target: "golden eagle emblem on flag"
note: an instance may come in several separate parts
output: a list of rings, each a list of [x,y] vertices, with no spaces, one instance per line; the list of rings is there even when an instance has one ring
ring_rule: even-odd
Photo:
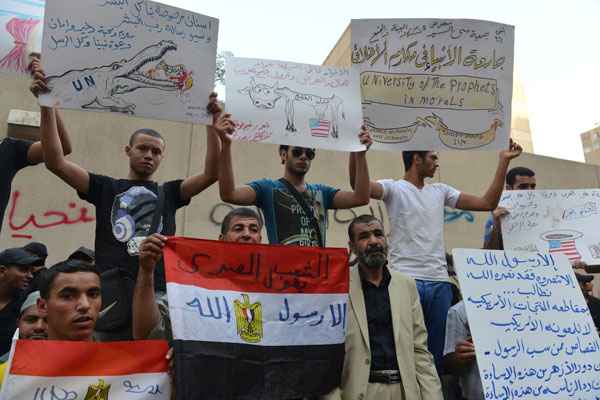
[[[110,389],[111,385],[109,384],[107,385],[104,380],[100,379],[97,384],[90,385],[87,390],[84,400],[108,400],[108,393]]]
[[[262,306],[260,302],[256,302],[251,305],[248,294],[242,294],[243,301],[235,300],[234,305],[236,319],[237,333],[243,341],[250,343],[257,343],[261,341],[263,336]]]

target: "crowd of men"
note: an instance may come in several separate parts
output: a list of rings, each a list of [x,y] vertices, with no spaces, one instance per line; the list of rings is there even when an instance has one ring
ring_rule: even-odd
[[[262,243],[263,224],[270,244],[326,247],[329,209],[344,209],[367,205],[371,198],[383,200],[387,209],[391,231],[386,234],[383,222],[370,215],[360,215],[348,225],[348,246],[358,263],[351,269],[345,357],[340,387],[324,397],[330,399],[484,399],[464,304],[455,300],[455,289],[449,275],[443,235],[444,207],[491,212],[485,228],[484,248],[502,249],[501,218],[509,211],[497,207],[503,190],[535,189],[535,172],[523,167],[508,169],[511,160],[521,155],[521,146],[511,141],[509,148],[500,152],[497,168],[486,191],[481,195],[468,194],[443,183],[428,183],[438,168],[438,153],[431,151],[403,151],[404,176],[371,181],[366,154],[373,140],[364,126],[357,135],[365,150],[349,154],[349,191],[322,184],[306,183],[306,177],[317,154],[315,149],[281,145],[278,152],[283,168],[281,179],[260,179],[238,187],[235,182],[231,153],[234,117],[221,111],[216,96],[210,97],[207,108],[214,118],[207,130],[207,150],[203,173],[160,184],[152,179],[165,155],[165,141],[158,131],[147,128],[134,131],[125,150],[130,165],[123,178],[110,177],[91,172],[66,158],[72,150],[67,129],[57,109],[41,107],[41,141],[35,143],[6,137],[0,144],[0,219],[4,214],[13,178],[20,169],[40,162],[96,208],[94,251],[81,247],[64,261],[45,268],[46,248],[40,243],[0,251],[0,355],[8,353],[16,327],[21,339],[91,341],[132,340],[153,338],[172,339],[162,255],[168,236],[176,233],[175,212],[217,181],[221,200],[241,207],[233,209],[224,219],[218,240],[245,243]],[[31,90],[35,96],[47,90],[46,77],[38,59],[31,64],[33,80]],[[600,321],[599,300],[592,297],[588,276],[578,275],[591,308]],[[444,378],[450,376],[458,377],[458,383]]]

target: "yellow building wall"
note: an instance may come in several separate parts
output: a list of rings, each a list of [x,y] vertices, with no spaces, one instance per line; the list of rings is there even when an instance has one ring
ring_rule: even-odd
[[[71,111],[62,111],[73,142],[73,154],[68,157],[90,171],[116,177],[127,177],[128,161],[123,150],[131,133],[140,127],[150,127],[159,131],[165,136],[167,144],[165,157],[155,179],[160,181],[185,177],[203,169],[205,150],[205,128],[201,126],[137,118],[113,114]],[[58,261],[81,245],[93,246],[94,222],[85,222],[95,215],[93,206],[80,199],[74,191],[40,165],[22,170],[13,183],[12,202],[7,210],[0,237],[0,249],[23,245],[32,240],[44,242],[50,249],[50,262]],[[441,156],[441,167],[436,178],[471,193],[480,194],[485,191],[494,173],[498,158],[496,152],[443,152]],[[538,171],[538,182],[541,189],[582,188],[599,187],[600,167],[524,153],[513,165],[524,165]],[[177,217],[177,234],[217,239],[220,221],[231,206],[221,202],[218,196],[218,187],[215,185],[193,199],[189,206],[179,211]],[[275,145],[234,143],[234,169],[238,184],[265,177],[278,179],[282,174],[282,168]],[[36,101],[28,90],[29,78],[0,71],[0,139],[6,135],[8,114],[11,109],[39,111]],[[448,211],[445,233],[447,247],[481,247],[483,226],[488,214]],[[348,153],[319,150],[307,180],[311,182],[319,182],[349,190],[347,173]],[[382,218],[388,227],[385,206],[380,202],[372,200],[371,205],[357,210],[342,210],[330,213],[328,245],[345,247],[347,242],[347,225],[352,216],[367,212]],[[404,174],[400,153],[370,151],[368,156],[371,178],[401,178]]]

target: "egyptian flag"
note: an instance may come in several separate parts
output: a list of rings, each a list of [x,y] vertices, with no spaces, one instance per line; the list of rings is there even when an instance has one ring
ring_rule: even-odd
[[[169,309],[174,338],[175,362],[175,390],[177,399],[297,399],[302,397],[326,394],[339,385],[343,365],[349,280],[348,255],[346,249],[337,249],[249,244],[170,237],[164,251]]]
[[[167,341],[142,341],[99,343],[67,341],[18,340],[13,347],[8,372],[4,380],[0,394],[1,400],[123,400],[127,399],[146,400],[169,400],[171,392],[166,355],[168,348]]]

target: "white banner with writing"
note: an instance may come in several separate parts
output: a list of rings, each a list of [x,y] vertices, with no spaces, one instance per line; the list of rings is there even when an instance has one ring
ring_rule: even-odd
[[[600,264],[600,232],[598,228],[600,224],[600,189],[580,189],[576,190],[566,190],[506,191],[501,195],[500,206],[505,207],[509,212],[501,221],[504,249],[558,253],[564,254],[573,262],[581,260],[591,264]]]
[[[478,367],[486,399],[545,399],[550,400],[563,399],[596,400],[600,393],[600,341],[581,290],[567,258],[559,254],[462,249],[454,249],[453,255],[475,348]]]
[[[364,149],[358,138],[362,121],[358,81],[351,79],[350,71],[346,69],[270,60],[249,59],[232,57],[226,62],[227,111],[231,113],[237,125],[234,139],[253,142],[284,144],[296,146],[348,151],[358,151]]]
[[[361,83],[363,113],[375,141],[375,148],[383,150],[462,150],[475,149],[486,150],[507,148],[510,136],[514,38],[514,27],[489,21],[442,19],[361,19],[351,21],[351,56],[353,77]]]
[[[47,106],[57,104],[62,108],[123,113],[143,117],[195,123],[210,123],[206,108],[208,97],[214,86],[218,29],[217,19],[151,1],[83,0],[72,1],[48,0],[44,19],[43,62],[51,93],[40,97],[40,104]]]

